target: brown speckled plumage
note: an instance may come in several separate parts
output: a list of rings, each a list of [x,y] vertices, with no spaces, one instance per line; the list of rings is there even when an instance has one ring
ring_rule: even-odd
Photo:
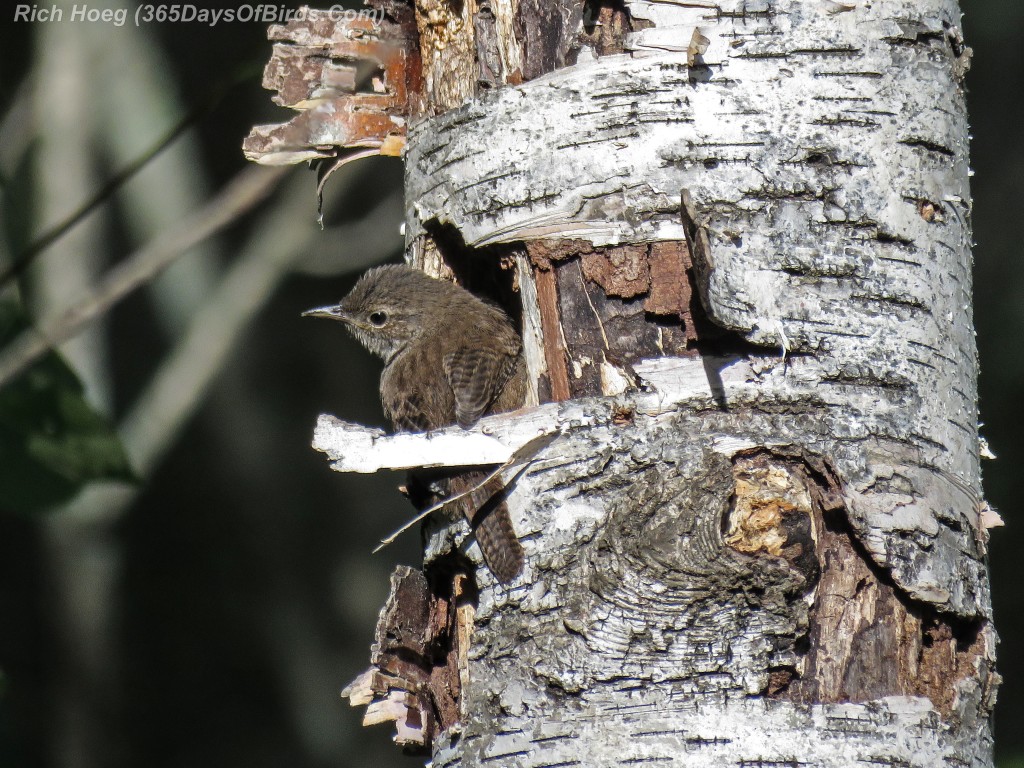
[[[515,409],[523,405],[526,389],[526,373],[520,338],[506,314],[455,284],[429,277],[421,271],[404,265],[388,265],[368,270],[338,306],[309,312],[342,320],[365,347],[385,360],[379,388],[385,412],[397,431],[425,431],[457,423],[467,429],[485,415]],[[508,583],[522,571],[523,552],[511,524],[507,506],[501,501],[481,517],[475,514],[501,486],[488,486],[464,499],[463,510],[472,525],[486,563],[500,581]],[[452,490],[469,487],[476,482],[466,473],[452,484]]]

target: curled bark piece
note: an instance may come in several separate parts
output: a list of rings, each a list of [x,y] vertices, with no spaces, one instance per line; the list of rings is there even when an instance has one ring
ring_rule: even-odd
[[[275,42],[272,58],[265,68],[263,87],[277,92],[273,100],[300,113],[287,123],[255,126],[242,145],[247,159],[266,165],[283,165],[324,158],[347,159],[365,156],[367,150],[377,154],[398,156],[405,144],[407,118],[413,107],[412,101],[419,88],[419,56],[406,26],[385,17],[382,12],[345,15],[337,20],[335,12],[305,9],[300,20],[269,27],[268,37]]]

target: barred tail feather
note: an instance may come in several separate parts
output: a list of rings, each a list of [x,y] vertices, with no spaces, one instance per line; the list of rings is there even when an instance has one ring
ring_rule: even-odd
[[[524,561],[524,552],[513,528],[507,504],[503,500],[491,508],[485,508],[477,513],[474,529],[474,533],[486,563],[497,579],[504,584],[511,582],[522,572]]]
[[[499,478],[495,478],[460,501],[461,507],[472,527],[486,564],[500,582],[506,584],[515,579],[522,571],[524,560],[524,552],[514,530],[507,505],[502,497],[504,487]],[[483,480],[484,474],[477,472],[467,472],[451,479],[449,489],[453,494],[470,487]]]

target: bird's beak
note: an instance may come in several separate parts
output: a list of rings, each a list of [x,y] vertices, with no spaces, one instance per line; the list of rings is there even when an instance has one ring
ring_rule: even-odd
[[[346,320],[348,316],[342,309],[340,305],[315,308],[308,310],[302,313],[301,317],[322,317],[340,320]]]

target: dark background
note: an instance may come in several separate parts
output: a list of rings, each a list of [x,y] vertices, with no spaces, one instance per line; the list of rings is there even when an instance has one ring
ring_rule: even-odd
[[[421,766],[392,747],[389,727],[360,728],[359,715],[338,699],[338,689],[365,668],[374,624],[394,562],[418,562],[418,537],[411,533],[380,555],[369,555],[375,541],[402,522],[409,509],[394,489],[401,477],[337,475],[308,445],[317,413],[328,412],[363,423],[384,424],[375,393],[378,366],[334,324],[299,318],[301,310],[337,300],[370,260],[400,257],[400,162],[376,158],[349,166],[330,181],[323,234],[315,224],[313,176],[297,168],[276,195],[114,311],[90,347],[66,350],[97,404],[124,426],[190,328],[203,351],[234,322],[240,325],[209,383],[184,391],[186,417],[180,430],[164,426],[144,407],[134,429],[155,444],[134,489],[100,486],[75,503],[43,517],[0,515],[0,766],[214,766]],[[11,24],[11,4],[0,27],[0,167],[9,183],[3,193],[4,225],[41,233],[210,95],[226,91],[184,137],[115,195],[72,236],[56,244],[22,285],[25,303],[40,315],[60,304],[43,287],[67,282],[72,290],[88,282],[67,267],[92,258],[97,271],[125,257],[177,214],[172,197],[188,212],[247,165],[239,146],[252,124],[284,119],[258,81],[270,49],[262,23],[133,25]],[[964,0],[965,35],[975,54],[968,82],[973,139],[976,304],[983,432],[999,459],[985,466],[986,497],[1007,523],[992,534],[991,561],[1003,676],[996,726],[999,767],[1024,766],[1024,597],[1016,586],[1024,528],[1013,500],[1024,493],[1020,429],[1024,422],[1024,261],[1019,256],[1024,109],[1024,5],[1017,0]],[[224,317],[200,311],[268,235],[257,228],[291,205],[294,231],[276,234],[311,244],[259,293],[250,289],[246,308],[224,301]]]
[[[984,482],[987,500],[999,510],[1007,526],[992,532],[990,561],[996,623],[1001,639],[998,665],[1004,680],[999,696],[996,720],[997,765],[1001,768],[1024,767],[1024,635],[1024,594],[1020,587],[1021,552],[1024,548],[1024,519],[1016,502],[1024,493],[1024,443],[1020,431],[1024,423],[1024,263],[1018,226],[1023,208],[1013,191],[1024,178],[1024,49],[1017,41],[1024,32],[1024,4],[1013,0],[970,0],[961,3],[966,40],[974,49],[973,66],[968,78],[968,103],[973,135],[972,147],[975,255],[975,318],[981,367],[979,389],[982,430],[998,460],[985,464]]]

